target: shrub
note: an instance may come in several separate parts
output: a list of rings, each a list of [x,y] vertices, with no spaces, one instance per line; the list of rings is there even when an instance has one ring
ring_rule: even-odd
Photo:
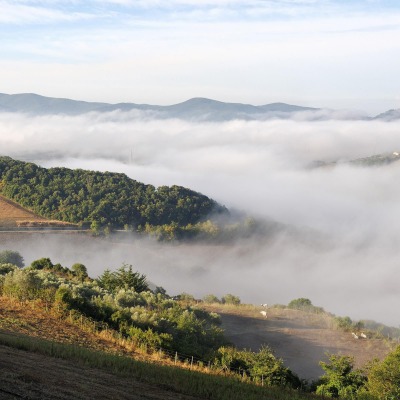
[[[40,270],[45,269],[50,270],[53,268],[53,264],[49,258],[42,258],[32,262],[30,268],[34,270]]]
[[[204,302],[208,304],[217,303],[221,303],[221,302],[218,298],[218,297],[213,294],[210,294],[203,297],[203,302]]]
[[[381,362],[375,362],[371,367],[368,376],[368,380],[366,384],[366,389],[369,394],[380,400],[387,399],[400,399],[400,345]]]
[[[5,276],[3,286],[3,293],[10,296],[15,297],[22,301],[27,300],[31,300],[35,299],[39,297],[42,286],[42,280],[37,275],[34,271],[21,270],[17,269],[10,273]]]
[[[354,370],[354,358],[349,356],[340,356],[331,354],[329,357],[329,363],[320,362],[321,367],[325,371],[325,375],[319,379],[316,384],[316,393],[323,396],[335,398],[355,399],[359,390],[363,387],[366,381],[366,378],[361,370]]]
[[[76,277],[83,281],[84,279],[88,278],[88,275],[86,266],[80,263],[76,263],[72,265],[71,270]]]
[[[16,265],[9,263],[2,263],[4,264],[0,264],[0,275],[6,275],[8,273],[13,271],[18,268]]]
[[[303,311],[316,313],[320,313],[324,312],[323,308],[314,306],[311,301],[307,298],[299,298],[293,300],[288,304],[288,308],[293,309],[295,309]]]
[[[264,385],[269,386],[286,386],[294,388],[300,387],[301,383],[298,377],[287,368],[283,366],[282,360],[276,358],[268,347],[263,346],[258,353],[245,350],[241,350],[231,347],[220,347],[217,352],[216,365],[221,367],[226,370],[232,370],[236,372],[240,372],[245,376],[247,376],[259,382],[263,381]]]
[[[226,304],[239,305],[241,302],[240,298],[231,294],[227,294],[221,298],[223,304]]]

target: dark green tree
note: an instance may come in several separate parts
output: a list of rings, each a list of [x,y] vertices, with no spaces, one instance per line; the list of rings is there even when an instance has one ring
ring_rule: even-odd
[[[87,278],[88,278],[88,275],[86,266],[80,263],[76,263],[72,265],[71,270],[75,276],[81,280],[82,281]]]
[[[146,276],[138,272],[134,272],[132,265],[124,264],[115,273],[118,283],[118,287],[127,289],[131,289],[139,293],[145,291],[149,289]]]
[[[366,384],[366,392],[371,395],[373,399],[383,400],[392,399],[400,399],[400,345],[382,361],[373,363],[368,374],[368,380]]]
[[[124,264],[120,268],[113,272],[110,271],[110,269],[106,269],[103,273],[97,280],[99,286],[111,292],[115,292],[119,289],[129,289],[133,290],[138,293],[149,290],[146,276],[138,272],[134,272],[132,265]]]
[[[0,264],[11,264],[15,265],[20,268],[24,268],[24,260],[20,253],[16,251],[10,250],[4,250],[0,252]]]
[[[349,356],[342,356],[331,354],[329,357],[329,362],[320,362],[321,367],[325,371],[325,375],[320,378],[316,385],[316,393],[325,397],[351,399],[355,399],[358,391],[365,385],[366,378],[361,370],[354,370],[354,358]]]
[[[223,296],[221,300],[223,304],[227,304],[238,305],[242,302],[241,301],[239,297],[231,294],[227,294]]]
[[[45,269],[50,270],[53,268],[53,264],[50,259],[51,258],[42,258],[32,262],[30,268],[34,270],[40,270]]]

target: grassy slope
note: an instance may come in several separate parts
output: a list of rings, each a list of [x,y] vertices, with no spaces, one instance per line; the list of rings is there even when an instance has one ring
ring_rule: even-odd
[[[0,353],[7,355],[8,363],[0,363],[0,394],[12,396],[11,393],[32,398],[48,399],[59,398],[65,399],[90,398],[90,393],[98,393],[100,398],[136,399],[145,394],[149,398],[176,398],[189,399],[189,395],[198,398],[236,400],[234,399],[297,400],[314,398],[314,396],[273,388],[267,388],[241,382],[236,378],[207,374],[171,366],[172,362],[164,359],[156,363],[158,355],[145,356],[122,341],[115,340],[104,332],[100,334],[90,330],[84,322],[81,328],[79,323],[72,324],[60,317],[57,312],[49,311],[37,303],[28,303],[22,304],[3,297],[0,301],[0,345],[12,348],[8,350],[0,346]],[[68,390],[62,393],[57,392],[57,384],[60,380]],[[37,368],[28,373],[25,365],[41,365]],[[125,392],[118,392],[128,384],[136,389]],[[55,362],[53,357],[61,358],[67,361],[61,363]],[[31,353],[24,355],[14,349],[26,350]],[[41,354],[40,359],[36,359],[32,352]],[[16,388],[22,388],[22,393],[12,392]],[[104,389],[104,381],[111,384]],[[89,372],[90,368],[96,368],[95,372]],[[95,376],[102,376],[100,380]]]

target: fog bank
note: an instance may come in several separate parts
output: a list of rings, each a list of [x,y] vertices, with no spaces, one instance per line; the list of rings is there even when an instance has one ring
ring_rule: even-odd
[[[392,313],[400,304],[396,284],[400,277],[398,267],[400,196],[400,162],[381,167],[364,168],[341,164],[335,167],[308,168],[314,160],[343,161],[400,150],[400,122],[364,121],[312,121],[302,120],[234,121],[219,123],[199,123],[176,120],[157,120],[135,113],[114,112],[107,114],[88,114],[75,117],[52,116],[32,117],[15,114],[0,113],[0,153],[19,159],[32,161],[46,167],[57,166],[124,172],[136,180],[157,185],[182,185],[204,193],[231,208],[237,208],[255,216],[269,218],[294,227],[297,233],[281,233],[272,240],[260,242],[245,241],[229,246],[207,246],[199,244],[170,245],[136,240],[129,244],[106,244],[93,240],[85,244],[71,237],[56,237],[51,240],[36,238],[34,244],[19,240],[12,243],[29,260],[49,255],[55,262],[73,263],[84,262],[92,275],[97,275],[106,267],[119,267],[123,261],[132,264],[156,283],[174,294],[185,291],[200,297],[212,292],[220,296],[229,292],[239,295],[246,302],[286,303],[295,297],[308,297],[316,304],[340,315],[349,315],[353,318],[371,318],[398,326],[400,320]]]

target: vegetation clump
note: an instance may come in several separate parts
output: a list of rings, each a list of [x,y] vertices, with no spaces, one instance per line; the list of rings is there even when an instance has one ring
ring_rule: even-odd
[[[323,313],[324,311],[322,307],[318,307],[313,305],[310,299],[306,298],[299,298],[293,300],[289,302],[288,307],[288,308],[293,309],[295,309],[307,312],[319,313]]]

